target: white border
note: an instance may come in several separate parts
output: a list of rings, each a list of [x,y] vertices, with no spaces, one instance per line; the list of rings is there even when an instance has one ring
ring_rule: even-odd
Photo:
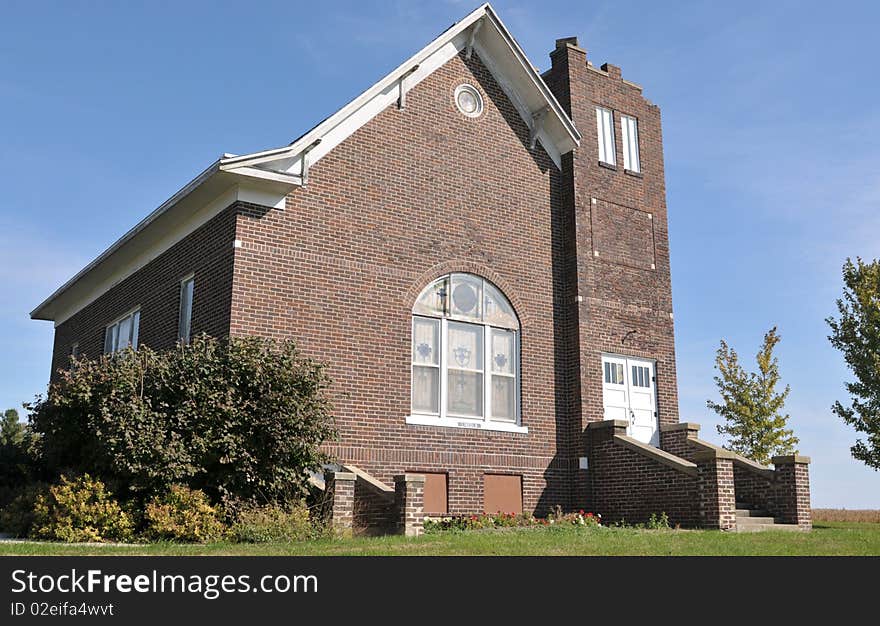
[[[406,424],[411,425],[437,426],[447,428],[455,428],[475,430],[495,431],[528,434],[528,426],[521,426],[515,423],[496,422],[463,418],[451,417],[442,418],[434,416],[416,415],[410,415],[406,417]]]

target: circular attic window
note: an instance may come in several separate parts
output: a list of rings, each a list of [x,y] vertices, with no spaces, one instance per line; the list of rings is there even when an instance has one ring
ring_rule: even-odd
[[[455,103],[460,112],[466,116],[474,118],[480,116],[483,111],[483,101],[481,96],[475,87],[467,84],[462,84],[455,89],[454,96]]]

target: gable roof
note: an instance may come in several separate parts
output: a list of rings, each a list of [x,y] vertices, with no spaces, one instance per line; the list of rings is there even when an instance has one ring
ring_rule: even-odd
[[[309,167],[412,88],[463,50],[475,52],[499,84],[531,131],[534,142],[539,142],[559,168],[562,156],[579,145],[580,136],[573,123],[492,7],[487,2],[446,30],[421,50],[349,103],[287,146],[244,155],[225,154],[124,235],[32,311],[31,318],[55,321],[57,326],[206,222],[237,199],[283,207],[284,198],[292,189],[307,183]]]
[[[308,163],[313,164],[380,112],[399,99],[401,81],[405,81],[405,89],[411,89],[461,51],[472,47],[510,99],[529,128],[533,128],[537,139],[559,167],[561,156],[579,145],[580,134],[551,91],[491,6],[487,2],[450,27],[425,47],[341,109],[286,147],[226,159],[220,169],[252,168],[303,176],[303,153],[308,153]]]

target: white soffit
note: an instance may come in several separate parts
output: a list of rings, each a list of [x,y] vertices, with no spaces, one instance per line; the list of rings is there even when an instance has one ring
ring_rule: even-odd
[[[470,45],[510,99],[534,135],[557,166],[561,168],[561,156],[578,146],[580,135],[572,122],[488,2],[453,25],[420,51],[344,107],[288,146],[240,156],[225,154],[128,232],[31,312],[32,319],[53,320],[57,326],[209,220],[237,199],[282,208],[286,193],[306,182],[309,167],[387,107],[397,102],[404,79],[408,91]]]
[[[287,147],[225,159],[219,164],[222,171],[235,171],[241,167],[299,176],[306,174],[308,166],[316,162],[387,107],[397,102],[400,94],[400,81],[405,79],[407,91],[418,84],[472,43],[473,48],[510,99],[527,125],[533,129],[538,139],[559,168],[560,157],[576,147],[580,139],[579,133],[550,90],[490,5],[484,4],[448,29],[419,52],[337,112]],[[303,154],[307,154],[308,165],[304,169]]]

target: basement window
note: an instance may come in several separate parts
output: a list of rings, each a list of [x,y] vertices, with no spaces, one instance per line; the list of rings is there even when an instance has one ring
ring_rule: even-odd
[[[107,326],[105,332],[104,352],[109,354],[126,348],[130,346],[136,350],[138,343],[140,309],[135,309]]]

